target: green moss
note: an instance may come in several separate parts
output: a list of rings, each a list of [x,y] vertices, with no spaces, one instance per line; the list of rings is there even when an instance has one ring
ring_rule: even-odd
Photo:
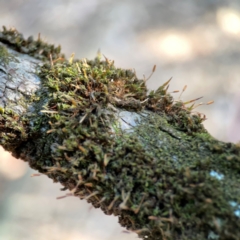
[[[210,137],[201,124],[202,120],[199,116],[194,116],[186,109],[182,103],[174,103],[172,97],[163,90],[153,92],[148,95],[144,81],[138,80],[132,72],[116,68],[107,62],[96,59],[92,61],[77,61],[71,64],[67,62],[43,66],[40,75],[47,92],[38,93],[48,100],[44,107],[44,120],[42,126],[47,127],[44,139],[44,147],[38,143],[38,151],[42,155],[32,166],[71,189],[73,193],[81,198],[85,198],[96,207],[101,207],[107,215],[112,213],[119,216],[121,225],[132,230],[142,230],[138,232],[141,237],[148,236],[149,239],[175,239],[180,235],[182,239],[206,239],[210,231],[226,236],[225,230],[214,227],[214,217],[223,221],[228,213],[228,225],[223,225],[225,229],[231,229],[239,225],[228,202],[236,192],[236,188],[226,191],[226,186],[209,175],[211,169],[219,169],[220,161],[215,165],[219,156],[214,154],[215,149],[219,152],[217,145],[211,143],[219,142]],[[147,114],[142,116],[137,125],[131,133],[124,132],[116,122],[116,116],[106,111],[109,104],[122,109],[143,112]],[[152,110],[152,114],[148,114],[146,110]],[[224,161],[221,170],[226,168]]]
[[[0,113],[0,133],[1,131],[0,138],[0,145],[1,145],[7,150],[11,152],[14,150],[12,149],[16,149],[23,143],[28,140],[28,135],[26,130],[28,126],[29,122],[25,117],[20,117],[12,111],[10,110],[6,110],[2,109],[4,110]]]
[[[39,34],[37,41],[36,39],[35,41],[32,36],[31,36],[26,39],[24,38],[22,34],[18,32],[15,28],[7,29],[7,28],[3,26],[3,30],[0,34],[0,41],[10,46],[15,50],[19,52],[27,54],[41,60],[47,60],[51,57],[49,56],[51,55],[53,59],[61,58],[65,58],[63,54],[60,54],[61,48],[60,46],[56,47],[54,45],[48,44],[42,41]],[[0,50],[0,55],[1,53],[1,48]]]
[[[95,207],[100,208],[107,214],[113,214],[119,217],[120,224],[128,229],[136,232],[141,238],[150,240],[181,239],[196,240],[209,239],[213,236],[217,236],[219,240],[228,239],[238,239],[240,226],[240,222],[234,213],[234,209],[228,202],[233,201],[240,205],[239,175],[240,169],[240,147],[232,144],[223,143],[216,140],[207,133],[202,124],[204,118],[199,114],[195,115],[181,102],[175,102],[171,95],[167,93],[168,81],[156,90],[148,93],[145,81],[138,79],[133,71],[117,68],[107,59],[102,62],[99,56],[94,60],[57,61],[43,65],[39,74],[42,81],[42,88],[34,96],[33,101],[36,111],[30,115],[20,117],[11,112],[1,114],[0,123],[9,125],[1,133],[1,144],[7,149],[13,152],[15,156],[28,161],[31,167],[59,182],[74,195],[91,202]],[[119,121],[118,114],[125,111],[137,112],[140,117],[136,121],[136,126],[132,127],[130,132],[122,129]],[[224,181],[220,181],[209,174],[213,170],[224,174]],[[22,139],[15,143],[16,138]]]
[[[0,61],[6,64],[7,64],[9,60],[8,57],[9,59],[9,54],[5,46],[1,45],[0,46]]]

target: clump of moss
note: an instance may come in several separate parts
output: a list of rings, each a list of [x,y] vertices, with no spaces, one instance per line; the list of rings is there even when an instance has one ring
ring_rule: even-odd
[[[203,127],[202,123],[205,119],[205,116],[199,113],[192,113],[191,108],[187,108],[182,101],[175,101],[173,97],[167,92],[169,85],[170,79],[156,90],[149,93],[148,97],[149,99],[147,103],[146,108],[160,115],[165,116],[169,124],[173,125],[177,129],[181,131],[186,132],[191,135],[195,133],[206,132],[205,128]]]
[[[39,36],[37,40],[34,40],[32,36],[31,36],[26,39],[24,38],[22,34],[18,32],[15,28],[7,29],[4,25],[3,27],[3,31],[0,32],[0,40],[1,42],[9,45],[15,50],[19,52],[27,54],[41,60],[48,60],[50,56],[51,55],[53,59],[60,58],[58,57],[64,58],[64,54],[60,54],[61,50],[60,46],[56,47],[41,40],[40,35]]]
[[[1,112],[0,113],[0,143],[5,149],[6,150],[12,152],[12,150],[17,148],[26,141],[28,140],[28,135],[27,130],[26,132],[29,123],[28,119],[24,117],[19,117],[17,114],[10,110],[6,110]]]
[[[170,95],[165,90],[152,92],[148,95],[145,81],[137,79],[134,73],[129,70],[117,69],[110,61],[102,61],[97,58],[91,62],[86,60],[43,65],[40,74],[44,88],[38,93],[41,99],[45,99],[45,103],[41,109],[42,114],[40,118],[35,118],[31,133],[34,137],[40,133],[44,134],[33,148],[35,152],[30,153],[30,165],[56,181],[60,181],[73,194],[92,203],[96,207],[101,207],[105,213],[117,215],[122,226],[137,232],[142,238],[155,239],[206,239],[211,231],[225,237],[239,225],[229,204],[223,196],[232,196],[233,192],[224,193],[224,189],[219,182],[211,177],[206,169],[210,170],[214,163],[215,156],[208,150],[201,138],[189,141],[189,137],[183,137],[187,135],[207,134],[201,124],[202,120],[199,116],[193,117],[181,102],[175,103]],[[112,132],[111,124],[116,121],[114,114],[107,112],[109,105],[127,110],[140,112],[151,109],[153,115],[141,122],[132,134],[119,131]],[[213,223],[219,219],[224,220],[227,212],[228,223],[218,229]],[[180,137],[173,138],[174,134],[169,126],[181,129],[182,133]],[[159,128],[163,130],[163,136],[153,134]],[[158,147],[159,139],[168,139]],[[191,152],[184,152],[184,149],[191,149]],[[199,151],[200,147],[205,151]],[[205,159],[209,162],[204,164]]]
[[[8,64],[9,60],[9,54],[5,46],[1,45],[0,46],[0,62],[5,63],[3,64]]]
[[[130,230],[135,231],[142,239],[157,240],[175,239],[202,240],[209,239],[216,235],[218,240],[231,239],[237,240],[240,233],[240,222],[229,202],[234,201],[240,205],[239,178],[240,147],[219,142],[211,137],[202,126],[203,117],[199,114],[195,115],[180,101],[176,102],[167,91],[168,82],[162,85],[158,90],[148,93],[145,81],[138,79],[133,71],[116,68],[113,63],[107,59],[102,61],[99,55],[95,60],[65,61],[51,61],[42,66],[39,75],[42,81],[42,87],[34,96],[34,103],[35,111],[27,116],[15,116],[7,114],[2,114],[2,122],[9,116],[16,119],[12,127],[9,122],[8,132],[17,133],[16,123],[21,123],[25,130],[20,130],[21,136],[25,136],[21,144],[11,146],[13,138],[5,141],[3,145],[12,151],[15,156],[29,162],[31,167],[60,183],[74,195],[91,202],[95,208],[100,208],[107,214],[113,214],[119,217],[120,224]],[[117,123],[118,119],[114,110],[138,112],[141,117],[131,132],[123,131]],[[211,170],[220,170],[225,176],[225,181],[219,181],[209,174]],[[232,184],[229,189],[226,184]]]

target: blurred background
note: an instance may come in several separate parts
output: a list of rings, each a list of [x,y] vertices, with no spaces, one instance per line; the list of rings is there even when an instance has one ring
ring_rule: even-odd
[[[208,106],[204,105],[196,108],[196,111],[206,114],[207,118],[204,125],[213,136],[222,141],[230,141],[236,143],[240,141],[240,1],[206,0],[196,1],[186,0],[182,1],[164,0],[56,0],[50,1],[46,0],[0,0],[0,26],[15,27],[27,37],[31,34],[36,38],[39,32],[42,38],[50,43],[60,44],[64,53],[69,57],[74,51],[76,58],[86,58],[91,59],[95,57],[98,49],[111,60],[115,60],[115,65],[124,68],[134,68],[139,78],[148,77],[154,65],[158,65],[156,71],[147,82],[149,89],[155,89],[172,77],[170,90],[182,90],[186,84],[187,88],[180,98],[185,101],[204,96],[203,102],[214,100],[214,104]],[[29,169],[27,164],[13,158],[7,153],[0,149],[0,239],[7,240],[106,240],[114,239],[119,240],[129,240],[138,238],[136,234],[126,232],[117,224],[117,218],[110,216],[106,216],[97,209],[93,209],[84,201],[71,197],[56,201],[56,197],[63,195],[58,184],[54,184],[44,176],[30,178],[35,172]],[[178,92],[175,99],[179,98]]]

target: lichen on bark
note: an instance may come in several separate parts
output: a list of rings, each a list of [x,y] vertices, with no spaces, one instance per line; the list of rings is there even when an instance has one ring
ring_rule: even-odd
[[[128,229],[137,233],[141,238],[153,240],[178,239],[220,239],[239,239],[240,231],[240,146],[229,143],[220,142],[209,135],[202,125],[204,115],[194,114],[182,101],[174,101],[173,97],[167,92],[169,80],[155,91],[148,91],[144,80],[139,80],[133,71],[117,68],[110,59],[101,60],[100,55],[93,60],[65,60],[62,56],[57,55],[36,65],[35,69],[40,81],[37,89],[27,96],[23,94],[22,100],[28,103],[20,112],[12,108],[12,102],[7,99],[0,116],[0,144],[15,156],[28,162],[31,167],[60,183],[74,195],[91,202],[95,208],[100,208],[106,213],[118,216],[120,224]],[[14,46],[15,40],[11,38],[10,46]],[[9,36],[20,36],[15,32]],[[4,43],[8,44],[6,35]]]

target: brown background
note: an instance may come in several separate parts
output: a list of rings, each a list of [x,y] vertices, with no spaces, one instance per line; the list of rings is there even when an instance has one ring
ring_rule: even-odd
[[[107,0],[52,0],[30,0],[0,0],[0,25],[14,26],[26,36],[41,34],[42,38],[51,43],[61,44],[63,51],[69,57],[73,51],[77,58],[94,58],[98,49],[110,59],[114,59],[117,67],[134,68],[139,78],[150,75],[153,64],[157,64],[157,70],[148,82],[149,88],[153,90],[173,76],[170,91],[183,89],[186,84],[187,88],[181,99],[185,101],[204,96],[203,102],[216,101],[213,105],[199,107],[195,110],[207,115],[207,119],[204,124],[211,134],[220,140],[236,142],[240,141],[240,1],[226,1],[208,0],[194,1],[186,0],[182,1],[164,0],[124,0],[113,1]],[[27,164],[13,158],[7,153],[0,149],[0,239],[9,240],[99,240],[122,239],[127,240],[136,239],[136,235],[132,233],[126,233],[119,226],[116,218],[103,215],[99,210],[91,209],[90,205],[76,198],[68,198],[56,201],[56,197],[63,195],[58,184],[54,184],[44,176],[30,178],[33,171],[28,169]],[[176,99],[180,96],[177,92]]]

